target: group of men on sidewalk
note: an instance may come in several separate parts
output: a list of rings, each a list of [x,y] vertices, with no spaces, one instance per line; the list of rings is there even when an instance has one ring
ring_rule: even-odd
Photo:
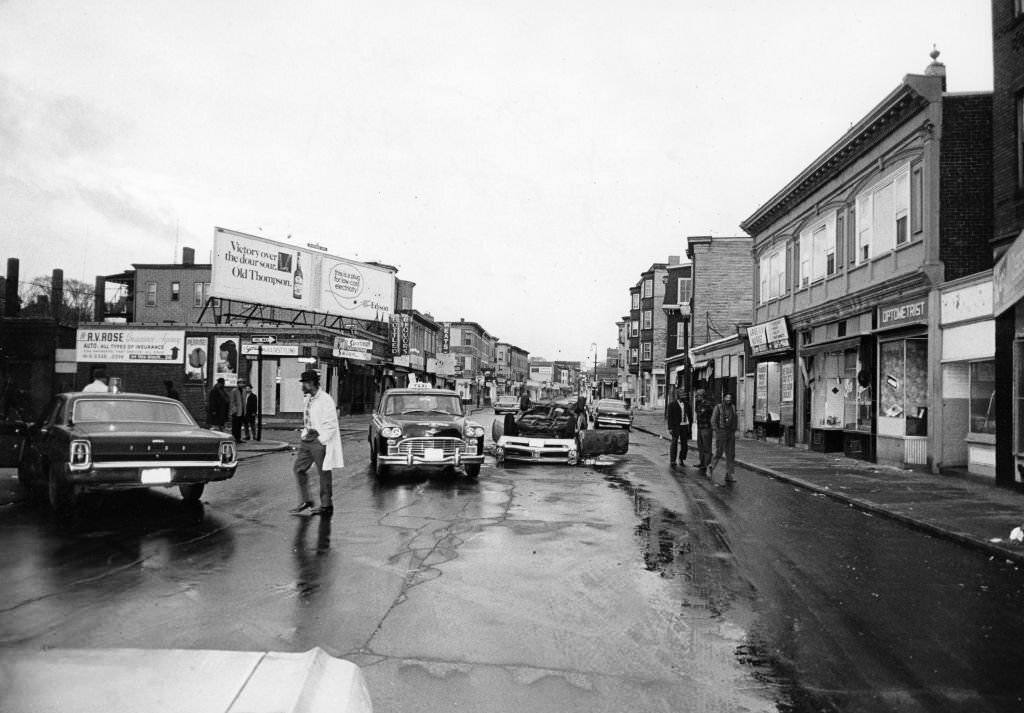
[[[692,432],[692,425],[696,419],[699,460],[698,467],[713,483],[715,469],[724,455],[726,463],[724,483],[729,484],[734,483],[735,441],[738,418],[731,394],[725,394],[721,403],[715,405],[705,390],[697,390],[693,408],[684,389],[678,388],[675,394],[676,399],[668,405],[666,412],[667,426],[672,438],[669,452],[671,468],[684,467],[688,449],[688,441]],[[714,455],[712,458],[712,445],[714,445]]]

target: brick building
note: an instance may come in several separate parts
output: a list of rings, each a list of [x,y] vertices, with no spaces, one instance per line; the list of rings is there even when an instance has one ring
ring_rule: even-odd
[[[759,433],[885,463],[938,467],[943,456],[943,407],[940,302],[942,284],[992,267],[988,237],[991,224],[983,202],[991,192],[991,176],[983,148],[991,127],[991,93],[950,94],[945,91],[945,69],[935,54],[924,75],[907,75],[896,88],[821,155],[740,225],[754,240],[754,323],[747,331],[755,371],[754,419]]]
[[[665,362],[668,339],[668,317],[663,309],[668,263],[654,263],[641,274],[640,281],[630,289],[631,308],[630,355],[631,373],[634,377],[634,406],[644,408],[659,408],[665,406],[666,380]]]
[[[498,393],[519,395],[529,376],[529,353],[520,347],[504,342],[497,342],[495,349],[495,373]]]

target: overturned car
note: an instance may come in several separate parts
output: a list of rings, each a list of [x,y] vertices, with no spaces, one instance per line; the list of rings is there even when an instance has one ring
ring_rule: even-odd
[[[572,402],[554,401],[535,404],[517,414],[506,414],[504,419],[495,419],[492,425],[492,439],[494,443],[496,461],[499,465],[506,461],[543,462],[565,463],[574,465],[586,459],[604,455],[622,455],[628,452],[628,432],[613,432],[588,430],[585,414],[574,407]]]

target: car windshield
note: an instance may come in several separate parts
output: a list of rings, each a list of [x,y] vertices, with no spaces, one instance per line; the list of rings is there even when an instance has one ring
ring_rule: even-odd
[[[598,403],[598,408],[606,409],[610,409],[627,410],[624,402],[616,400],[600,400]]]
[[[403,394],[390,396],[385,404],[384,415],[398,415],[414,413],[437,413],[451,415],[463,415],[462,403],[456,394],[449,395],[443,394]]]
[[[71,416],[73,423],[121,422],[139,422],[184,425],[195,425],[181,404],[156,401],[119,399],[90,399],[76,401]]]

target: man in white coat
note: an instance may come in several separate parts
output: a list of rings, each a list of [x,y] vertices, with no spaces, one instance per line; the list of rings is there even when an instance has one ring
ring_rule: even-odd
[[[303,425],[293,469],[297,481],[300,503],[289,511],[294,515],[313,514],[331,516],[333,512],[332,489],[332,469],[344,467],[343,453],[335,403],[330,395],[320,388],[320,378],[317,372],[309,370],[301,373],[300,380],[305,399]],[[320,484],[320,506],[315,508],[310,495],[307,474],[313,463],[318,467]]]

